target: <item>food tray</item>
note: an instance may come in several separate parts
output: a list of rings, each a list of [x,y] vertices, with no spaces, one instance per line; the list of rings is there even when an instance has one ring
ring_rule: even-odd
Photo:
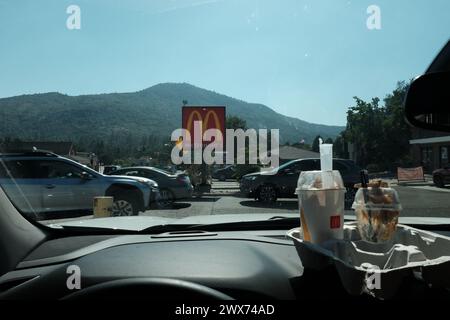
[[[386,243],[373,243],[361,240],[357,228],[356,222],[344,223],[344,239],[327,241],[318,245],[303,241],[301,228],[296,228],[287,232],[287,237],[292,238],[304,268],[308,269],[321,270],[334,265],[342,283],[348,293],[358,295],[367,293],[378,298],[387,299],[395,295],[405,277],[413,276],[424,281],[434,287],[443,287],[450,288],[450,238],[430,232],[420,230],[399,224],[392,240]]]

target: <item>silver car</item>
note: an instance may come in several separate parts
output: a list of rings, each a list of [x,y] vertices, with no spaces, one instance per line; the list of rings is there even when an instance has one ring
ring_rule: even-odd
[[[138,177],[106,176],[74,161],[51,153],[33,152],[32,153],[10,154],[0,155],[0,185],[18,209],[27,214],[40,214],[78,211],[88,211],[92,213],[93,203],[93,198],[97,196],[114,196],[113,215],[119,216],[130,215],[136,215],[141,211],[145,211],[158,196],[159,192],[157,183],[152,180]]]

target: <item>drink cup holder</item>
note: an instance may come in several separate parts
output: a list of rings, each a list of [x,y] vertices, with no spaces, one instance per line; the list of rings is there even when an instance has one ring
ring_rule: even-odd
[[[365,293],[380,299],[388,299],[394,296],[402,284],[404,279],[412,276],[424,282],[429,286],[436,288],[450,288],[450,238],[434,233],[417,229],[399,224],[394,236],[388,243],[373,243],[361,240],[357,227],[356,222],[344,223],[344,239],[327,241],[319,245],[304,241],[301,228],[296,228],[287,232],[287,236],[293,240],[304,269],[323,270],[333,265],[346,291],[353,295],[360,295]]]

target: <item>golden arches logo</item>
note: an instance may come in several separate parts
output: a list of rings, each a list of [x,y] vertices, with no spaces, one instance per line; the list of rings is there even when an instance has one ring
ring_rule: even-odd
[[[223,134],[225,133],[222,130],[224,129],[222,124],[215,110],[208,110],[203,120],[201,113],[197,110],[193,110],[189,115],[185,124],[186,125],[186,129],[189,133],[189,138],[193,134],[194,116],[196,121],[202,121],[202,132],[205,132],[208,126],[209,121],[211,116],[213,118],[215,127],[212,128],[217,129]],[[187,137],[181,137],[174,143],[179,150],[183,149],[183,143],[185,139],[189,144],[191,140]]]
[[[190,113],[186,125],[186,130],[190,132],[191,133],[192,132],[192,128],[194,121],[194,116],[196,116],[196,121],[202,121],[202,130],[205,131],[210,118],[212,115],[214,122],[215,126],[214,128],[219,130],[222,131],[222,127],[221,122],[217,114],[214,110],[210,110],[207,112],[203,121],[201,114],[196,110],[195,110]]]

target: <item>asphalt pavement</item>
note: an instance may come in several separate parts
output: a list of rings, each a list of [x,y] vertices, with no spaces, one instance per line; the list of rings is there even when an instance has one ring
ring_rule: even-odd
[[[239,214],[272,213],[276,215],[281,215],[284,213],[298,213],[298,201],[294,198],[286,198],[278,199],[274,204],[264,204],[249,198],[242,197],[239,192],[238,185],[235,181],[227,181],[225,182],[213,181],[213,188],[211,192],[202,196],[176,202],[171,209],[153,209],[140,213],[140,215],[149,216],[157,216],[173,218],[182,218],[195,215]],[[437,188],[428,183],[408,185],[393,186],[397,191],[399,195],[400,201],[403,207],[402,216],[450,217],[450,188]],[[42,222],[47,224],[70,220],[79,220],[92,218],[92,215],[80,217],[48,220]],[[349,215],[353,214],[353,210],[348,210],[344,213]]]

